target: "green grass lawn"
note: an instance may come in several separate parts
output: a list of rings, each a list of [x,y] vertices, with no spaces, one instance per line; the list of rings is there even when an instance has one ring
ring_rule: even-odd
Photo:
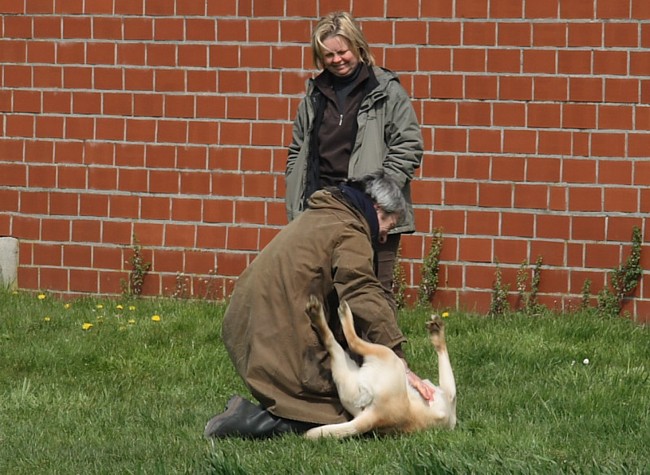
[[[232,367],[219,336],[224,305],[201,301],[84,299],[68,302],[34,294],[0,292],[0,474],[182,473],[257,474],[295,474],[584,473],[650,473],[650,330],[623,319],[603,319],[590,314],[531,316],[513,315],[497,319],[474,315],[452,313],[446,321],[448,344],[458,388],[458,425],[455,431],[436,430],[405,436],[375,437],[310,442],[294,435],[266,441],[222,440],[212,444],[202,438],[203,425],[214,413],[220,412],[231,393],[248,395]],[[436,382],[435,353],[428,343],[424,323],[428,316],[419,309],[400,313],[400,324],[410,341],[406,349],[413,370]]]

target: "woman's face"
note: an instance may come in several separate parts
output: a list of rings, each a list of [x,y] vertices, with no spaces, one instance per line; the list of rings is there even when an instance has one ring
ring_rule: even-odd
[[[352,73],[357,67],[359,60],[353,53],[347,40],[339,35],[327,37],[322,43],[326,48],[322,51],[324,68],[336,76],[340,77],[344,77]]]
[[[375,205],[376,210],[379,224],[379,229],[378,242],[384,244],[387,240],[387,236],[389,231],[395,227],[398,223],[398,215],[394,213],[387,213],[382,209]]]

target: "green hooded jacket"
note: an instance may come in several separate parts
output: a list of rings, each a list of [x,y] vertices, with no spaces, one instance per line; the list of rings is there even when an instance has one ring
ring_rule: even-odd
[[[373,71],[379,84],[363,98],[357,117],[358,129],[355,143],[350,157],[348,178],[358,178],[382,168],[395,179],[401,187],[407,203],[407,214],[391,233],[402,233],[415,231],[410,185],[416,169],[420,166],[423,150],[423,137],[411,102],[395,73],[375,66]],[[286,208],[289,221],[295,219],[303,210],[304,194],[309,153],[309,139],[314,121],[314,80],[310,78],[307,82],[307,92],[300,105],[293,126],[292,141],[289,147],[286,168]]]

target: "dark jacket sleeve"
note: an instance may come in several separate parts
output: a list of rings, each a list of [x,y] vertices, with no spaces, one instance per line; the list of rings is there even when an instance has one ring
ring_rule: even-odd
[[[333,284],[340,300],[346,300],[354,316],[355,327],[360,336],[368,341],[385,345],[390,348],[394,348],[406,340],[398,326],[394,312],[386,299],[384,292],[374,273],[372,261],[373,251],[366,231],[362,224],[356,223],[342,227],[339,243],[334,250],[332,261]]]

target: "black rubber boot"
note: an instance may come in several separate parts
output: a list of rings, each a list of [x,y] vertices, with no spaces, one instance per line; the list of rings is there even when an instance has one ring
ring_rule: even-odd
[[[239,396],[234,396],[228,401],[225,411],[209,420],[205,427],[204,436],[210,438],[240,437],[245,438],[266,438],[291,432],[302,433],[319,425],[285,419],[275,416],[264,409]]]

